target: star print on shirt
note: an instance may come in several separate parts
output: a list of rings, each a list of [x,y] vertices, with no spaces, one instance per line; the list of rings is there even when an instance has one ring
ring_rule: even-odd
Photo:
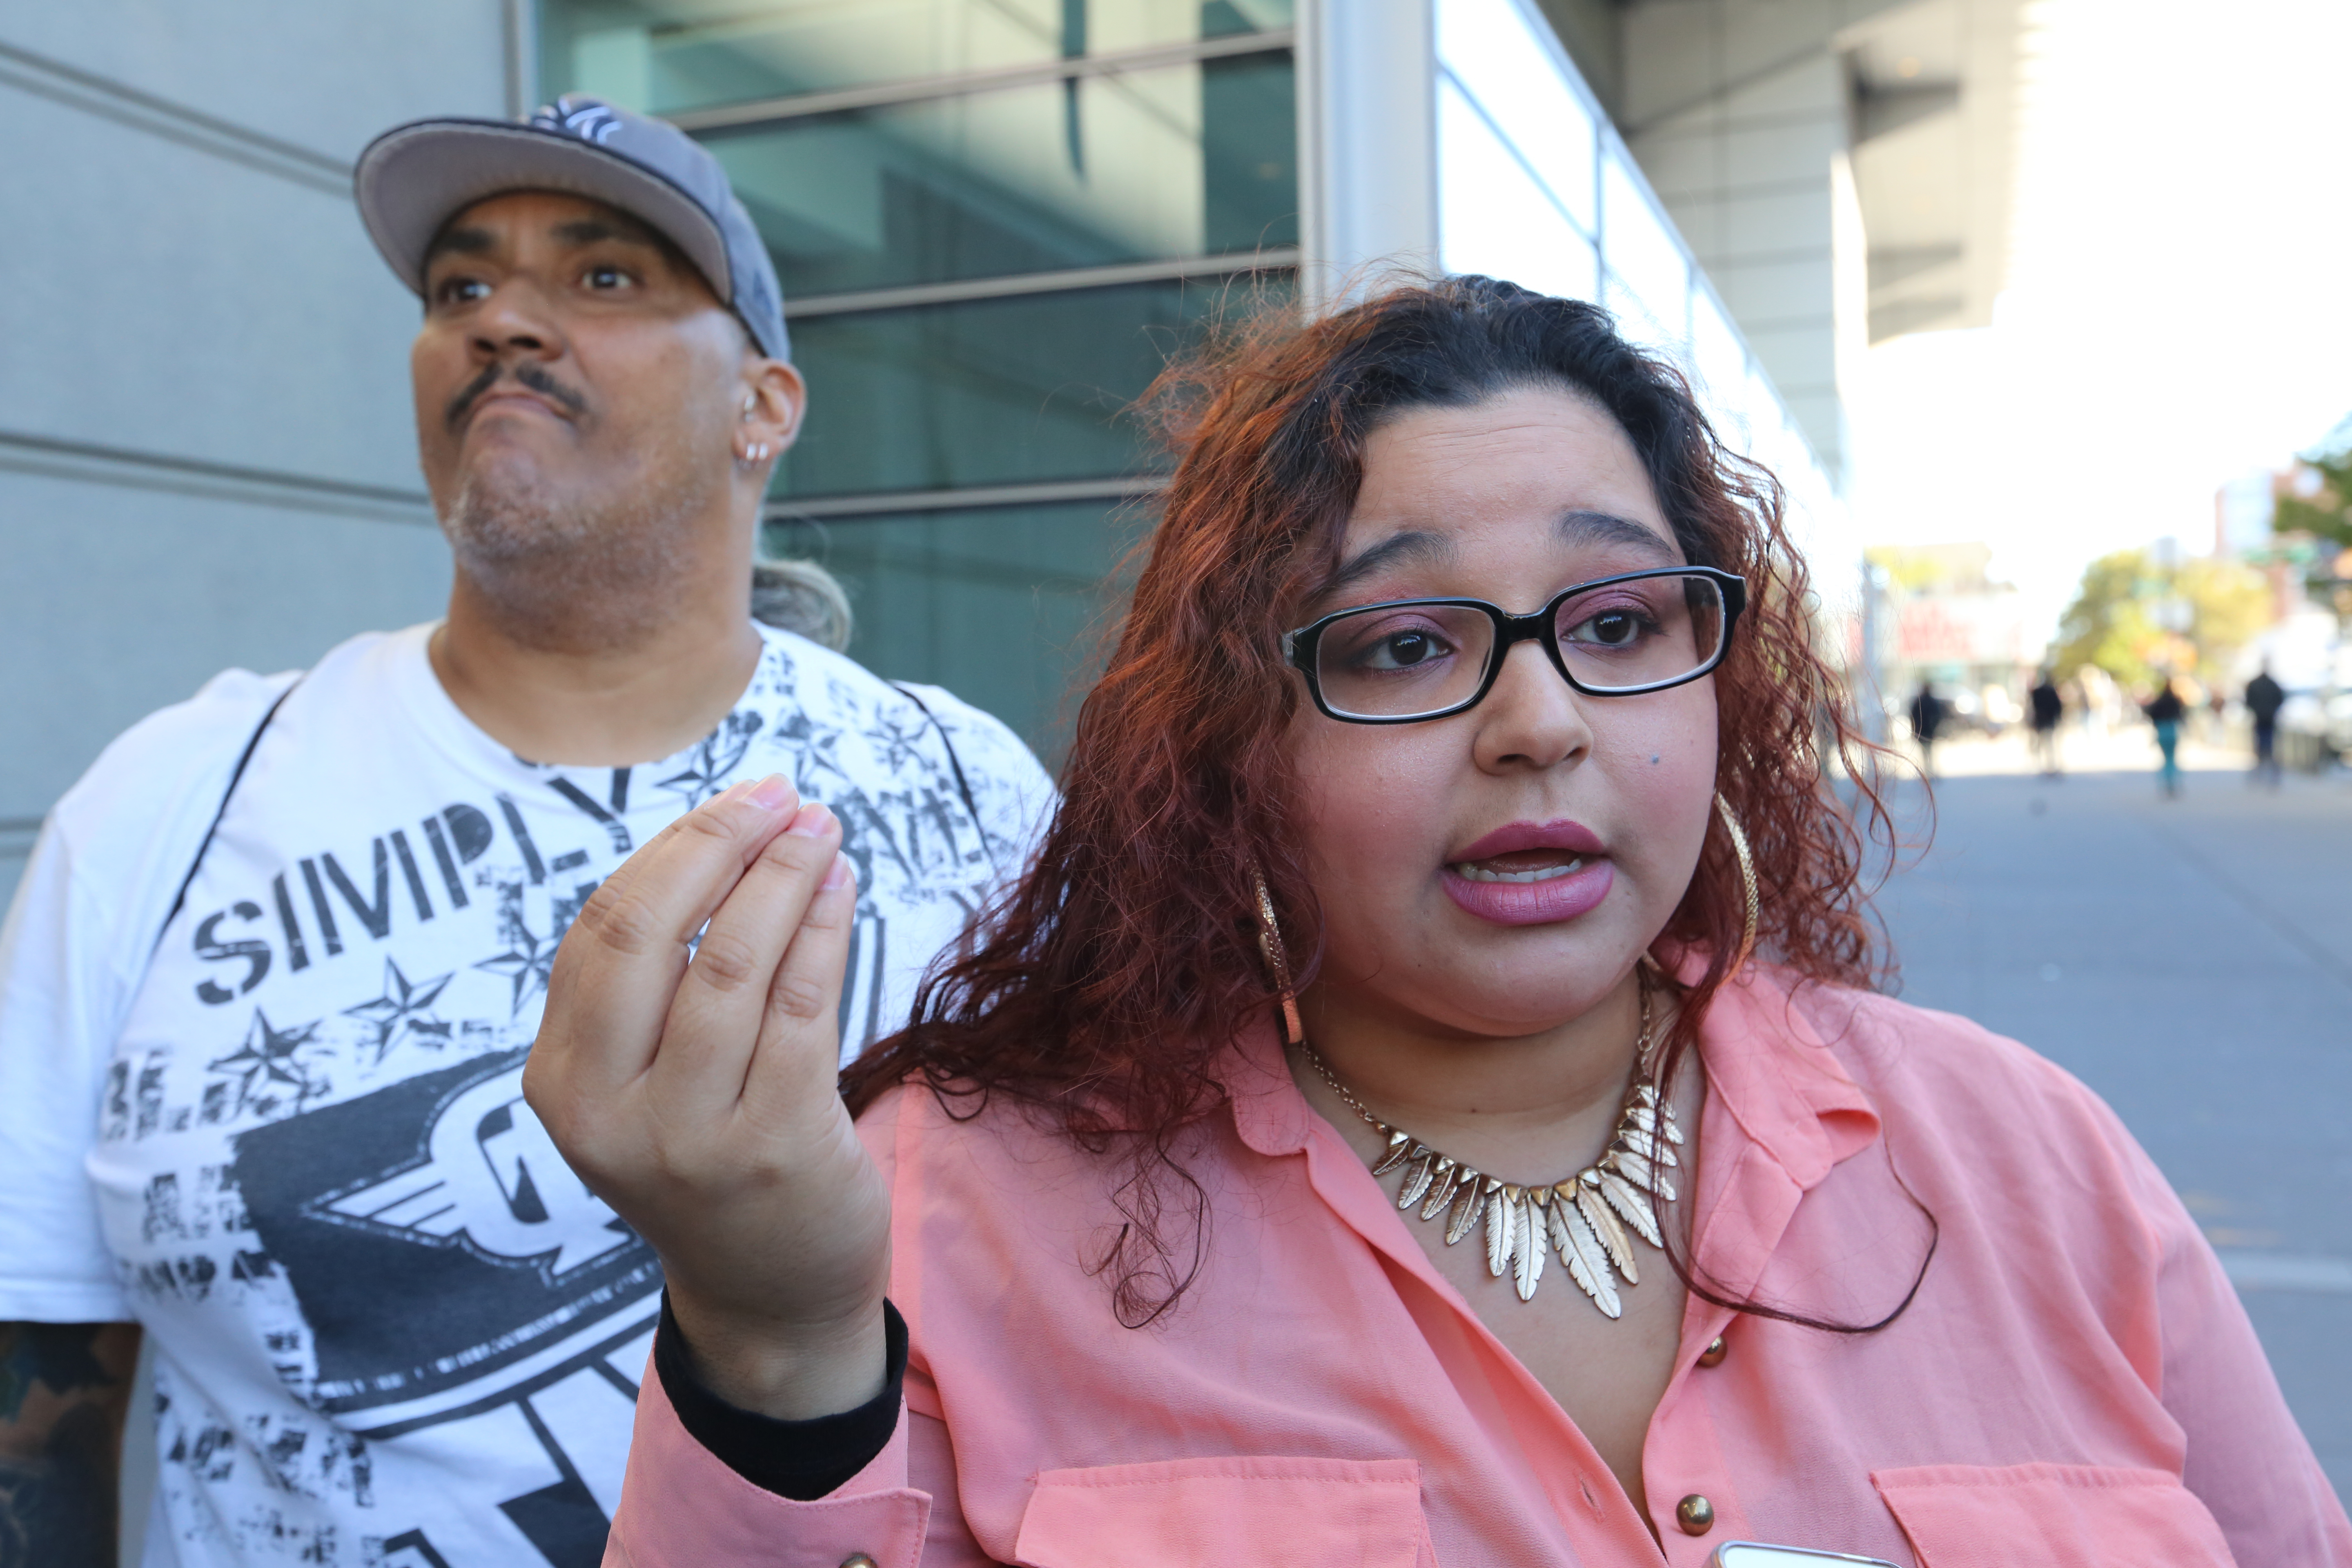
[[[543,937],[532,929],[526,912],[527,882],[497,881],[499,939],[507,944],[507,951],[475,963],[471,967],[507,978],[511,985],[510,1017],[519,1016],[522,1007],[546,992],[551,969],[562,940],[599,884],[593,880],[577,883],[569,896],[551,893],[547,900],[548,930]]]
[[[674,791],[683,796],[686,809],[691,810],[719,792],[719,783],[741,763],[764,720],[759,713],[741,710],[730,713],[715,731],[691,749],[682,771],[659,781],[661,786]]]
[[[450,1024],[427,1013],[453,977],[455,972],[412,984],[394,961],[386,959],[383,994],[376,999],[342,1010],[344,1016],[359,1018],[374,1031],[375,1063],[380,1065],[394,1045],[415,1035],[445,1045],[452,1033]]]
[[[511,983],[510,1016],[518,1016],[524,1004],[545,990],[561,932],[544,939],[531,930],[522,912],[522,884],[499,884],[501,937],[508,944],[508,951],[475,963],[471,967],[505,977]]]
[[[271,1086],[292,1089],[297,1109],[314,1093],[322,1092],[325,1085],[314,1081],[294,1053],[313,1041],[319,1025],[318,1021],[281,1030],[272,1026],[258,1007],[239,1051],[208,1064],[209,1070],[233,1075],[238,1081],[238,1112],[251,1109],[266,1116],[282,1102]]]
[[[881,764],[895,773],[906,770],[922,757],[921,742],[929,728],[929,718],[918,717],[910,721],[907,715],[890,712],[877,715],[877,727],[872,737],[883,743]]]

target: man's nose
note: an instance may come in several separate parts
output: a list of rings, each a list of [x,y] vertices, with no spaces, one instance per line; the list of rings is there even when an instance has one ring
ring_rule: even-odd
[[[534,288],[517,279],[502,282],[476,314],[471,337],[475,353],[487,360],[517,357],[553,358],[562,353],[562,335],[542,295]]]

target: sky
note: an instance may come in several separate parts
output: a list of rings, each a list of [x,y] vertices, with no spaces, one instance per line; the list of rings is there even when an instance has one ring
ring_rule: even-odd
[[[2280,465],[2328,435],[2352,405],[2352,0],[2026,0],[2021,49],[2012,251],[2009,283],[1988,329],[1910,335],[1870,350],[1848,404],[1855,447],[1851,501],[1866,537],[1893,543],[1979,540],[1994,547],[1993,576],[2017,584],[2045,624],[2053,624],[2091,558],[2171,535],[2191,554],[2212,549],[2215,489],[2239,475]]]

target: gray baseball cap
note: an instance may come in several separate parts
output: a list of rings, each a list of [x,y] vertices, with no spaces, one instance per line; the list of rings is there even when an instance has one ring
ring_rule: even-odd
[[[395,127],[372,141],[358,161],[354,185],[361,216],[376,246],[403,282],[422,295],[426,251],[449,218],[480,200],[515,190],[551,190],[587,196],[630,214],[668,238],[698,269],[721,302],[738,315],[762,353],[780,361],[791,357],[779,284],[771,257],[716,157],[677,128],[586,96],[568,95],[535,111],[527,122],[451,118],[422,120]]]

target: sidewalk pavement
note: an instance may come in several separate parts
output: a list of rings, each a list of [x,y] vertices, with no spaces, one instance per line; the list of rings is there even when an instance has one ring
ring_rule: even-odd
[[[1903,966],[1899,994],[1915,1003],[1963,1014],[2028,1044],[2078,1075],[2112,1104],[2183,1196],[2236,1280],[2291,1404],[2341,1496],[2352,1490],[2352,780],[2291,774],[2277,793],[2248,784],[2244,752],[2192,752],[2180,798],[2158,796],[2152,742],[2127,772],[2075,772],[2055,782],[1994,772],[2000,741],[1939,749],[1932,846],[1892,878],[1878,899]],[[1927,792],[1914,782],[1896,790],[1897,805],[1915,844],[1927,827]],[[2132,734],[2104,742],[2096,760],[2114,761]],[[1988,765],[1961,777],[1962,762]]]
[[[2116,730],[2092,730],[2072,722],[2060,728],[2060,763],[2067,773],[2146,773],[2153,777],[2160,757],[2151,724],[2132,721]],[[2032,753],[2029,731],[2013,725],[1997,738],[1970,734],[1939,742],[1934,750],[1938,778],[2033,774],[2040,769]],[[2184,772],[2246,772],[2252,764],[2251,739],[2242,733],[2227,731],[2217,744],[2203,722],[2193,722],[2179,742],[2177,760]],[[1917,752],[1909,742],[1897,742],[1896,752],[1916,769]]]

